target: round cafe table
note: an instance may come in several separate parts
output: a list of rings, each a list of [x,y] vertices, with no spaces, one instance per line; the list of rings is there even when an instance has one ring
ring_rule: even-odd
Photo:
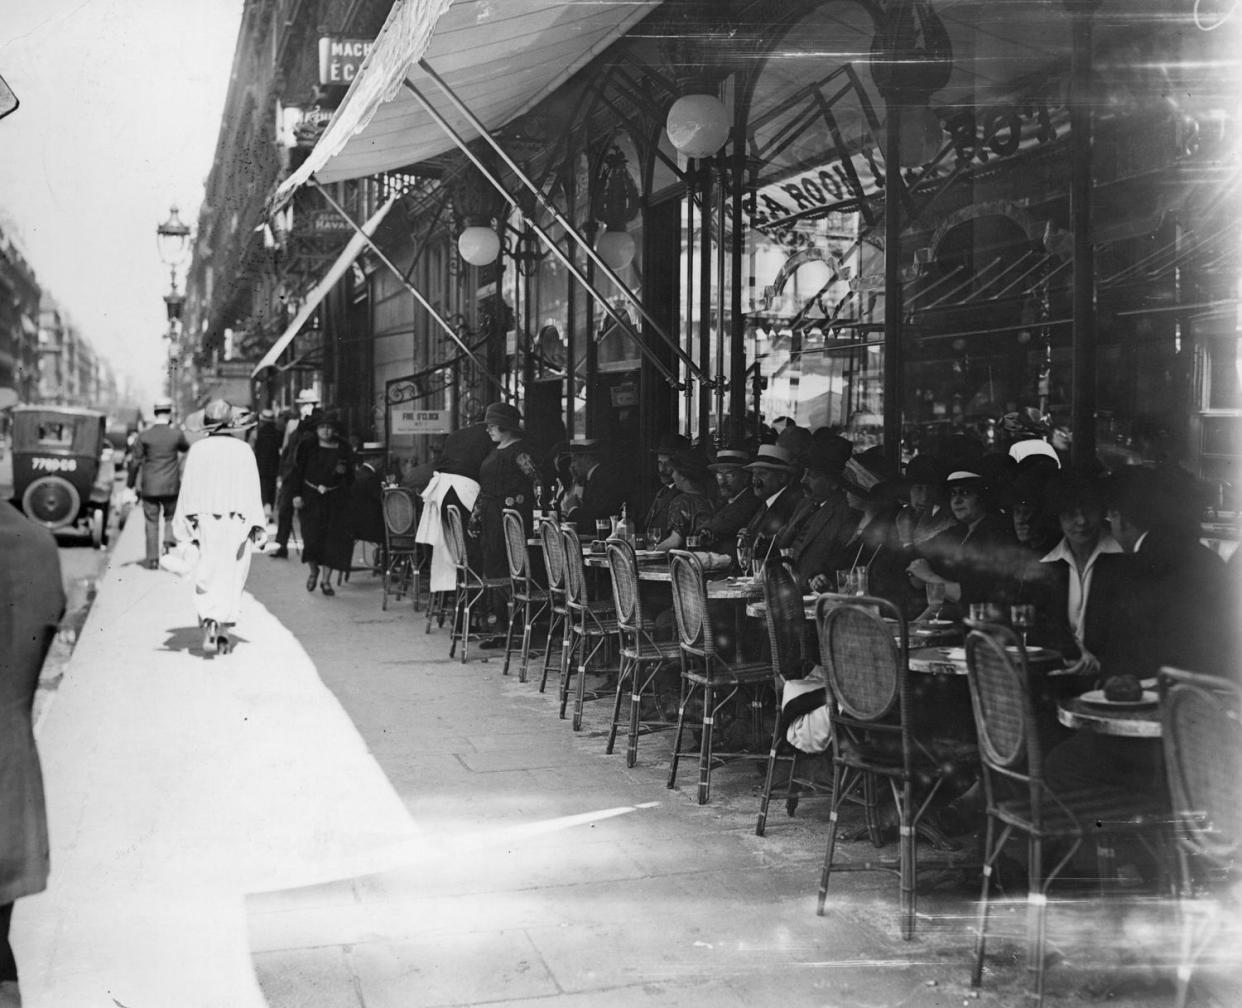
[[[966,676],[967,671],[964,647],[950,648],[942,647],[922,647],[911,649],[909,653],[909,667],[912,671],[930,674]],[[1027,652],[1027,665],[1030,670],[1053,673],[1064,665],[1063,657],[1059,651],[1045,648],[1029,648]]]
[[[1059,723],[1071,728],[1088,730],[1097,734],[1119,737],[1156,739],[1162,736],[1159,703],[1138,707],[1109,707],[1090,703],[1079,697],[1065,699],[1059,702],[1057,712]]]

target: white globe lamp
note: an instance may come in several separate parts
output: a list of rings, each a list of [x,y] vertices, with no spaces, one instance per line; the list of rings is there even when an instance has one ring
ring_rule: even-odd
[[[634,239],[625,228],[615,229],[610,227],[606,229],[597,241],[595,251],[608,266],[615,271],[623,270],[630,265],[635,257],[636,247]]]
[[[496,231],[491,227],[474,225],[464,228],[458,239],[458,247],[461,257],[469,264],[479,268],[495,261],[500,251],[500,239]]]
[[[716,96],[707,94],[690,94],[677,99],[670,108],[666,122],[666,131],[672,145],[678,151],[689,158],[706,158],[716,154],[728,138],[730,131],[729,115],[723,103]]]

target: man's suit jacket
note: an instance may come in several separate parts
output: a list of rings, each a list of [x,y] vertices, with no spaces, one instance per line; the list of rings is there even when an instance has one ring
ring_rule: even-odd
[[[746,527],[747,534],[753,543],[756,557],[762,558],[767,555],[775,540],[791,520],[803,501],[803,497],[800,487],[794,483],[785,487],[769,507],[764,499],[758,498],[759,506]]]
[[[596,520],[607,519],[619,514],[626,497],[625,491],[613,472],[606,466],[600,463],[586,478],[578,505],[566,513],[566,519],[577,522],[580,532],[585,533],[592,531]]]
[[[748,488],[731,500],[725,501],[704,527],[710,539],[706,546],[716,552],[726,554],[736,559],[738,532],[745,528],[763,503]]]
[[[680,491],[672,484],[661,484],[657,491],[645,518],[643,526],[635,530],[641,534],[654,535],[661,539],[667,535],[670,525],[669,509],[673,501],[680,495]]]
[[[1079,634],[1086,649],[1102,661],[1112,652],[1114,645],[1110,644],[1115,608],[1129,590],[1129,583],[1133,575],[1133,558],[1125,553],[1105,553],[1096,558]],[[1046,563],[1038,562],[1027,566],[1035,573],[1022,597],[1036,604],[1039,623],[1029,636],[1031,643],[1053,648],[1072,660],[1080,656],[1080,648],[1068,622],[1068,608],[1070,567],[1064,560]]]
[[[140,496],[148,498],[177,496],[181,482],[180,455],[190,447],[182,431],[166,423],[157,423],[139,433],[134,445],[131,467],[127,482],[130,487],[137,485]]]
[[[801,585],[805,589],[816,574],[825,574],[835,583],[835,570],[854,566],[854,558],[858,551],[849,549],[849,543],[861,517],[860,513],[852,510],[844,499],[835,499],[820,503],[806,499],[778,540],[778,548],[792,550],[793,565]]]

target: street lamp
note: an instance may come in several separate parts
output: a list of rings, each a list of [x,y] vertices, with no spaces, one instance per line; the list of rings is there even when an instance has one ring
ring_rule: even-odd
[[[185,260],[190,248],[190,227],[180,220],[178,206],[172,205],[168,219],[157,226],[156,235],[158,253],[162,262],[170,271],[170,287],[168,293],[163,296],[168,324],[167,336],[169,340],[168,373],[168,393],[175,396],[176,390],[175,372],[179,364],[178,334],[185,300],[184,295],[177,289],[177,269]]]

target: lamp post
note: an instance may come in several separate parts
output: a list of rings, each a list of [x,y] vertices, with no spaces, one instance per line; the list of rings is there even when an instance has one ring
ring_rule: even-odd
[[[170,270],[170,289],[163,297],[165,303],[168,328],[166,335],[170,342],[168,354],[168,392],[171,398],[176,398],[174,373],[179,363],[179,334],[185,297],[177,288],[177,271],[185,260],[190,248],[190,227],[180,220],[178,206],[171,205],[169,219],[157,226],[156,232],[157,248],[161,261]]]

